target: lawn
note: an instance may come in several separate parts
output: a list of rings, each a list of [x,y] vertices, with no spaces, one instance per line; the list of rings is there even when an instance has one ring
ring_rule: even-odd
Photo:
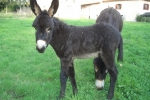
[[[32,22],[34,18],[0,18],[0,100],[56,100],[59,93],[60,85],[59,76],[60,68],[59,59],[56,55],[53,49],[49,46],[43,54],[38,53],[35,48],[36,45],[35,40],[35,31],[32,27]],[[121,33],[123,37],[124,43],[124,59],[123,66],[119,66],[119,63],[117,63],[119,72],[118,79],[116,85],[114,99],[112,100],[148,100],[150,97],[150,52],[150,23],[124,22],[123,32]],[[105,82],[105,88],[101,91],[97,91],[95,87],[95,83],[92,59],[75,59],[75,64],[76,78],[78,89],[78,94],[73,97],[71,85],[69,81],[67,82],[66,97],[62,100],[105,100],[106,98],[109,86],[109,75],[107,75]],[[90,25],[96,22],[94,20],[62,20],[65,22],[72,25],[79,25],[81,26],[86,25]]]

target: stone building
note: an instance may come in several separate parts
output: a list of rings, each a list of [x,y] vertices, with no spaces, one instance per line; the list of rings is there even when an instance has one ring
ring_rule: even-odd
[[[112,7],[119,11],[125,21],[135,21],[136,16],[142,14],[146,12],[150,12],[150,0],[59,0],[59,8],[55,16],[61,18],[78,19],[82,18],[91,19],[96,19],[97,17],[103,9],[110,7]],[[49,2],[45,3],[49,6],[50,6],[50,2],[53,0],[46,0]],[[40,1],[44,2],[44,0],[37,0]]]

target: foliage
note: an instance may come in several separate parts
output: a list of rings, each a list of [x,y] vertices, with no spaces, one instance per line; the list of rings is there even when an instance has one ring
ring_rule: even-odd
[[[141,16],[139,15],[136,16],[136,21],[139,22],[141,21]]]
[[[146,17],[141,17],[141,22],[146,22]]]
[[[17,9],[19,9],[20,8],[18,4],[16,3],[18,2],[12,2],[8,4],[8,12],[14,12],[15,11],[16,13]]]
[[[59,59],[56,55],[53,49],[49,46],[46,50],[44,54],[40,54],[36,51],[35,46],[36,46],[35,39],[34,28],[30,27],[32,26],[33,18],[28,19],[12,18],[4,18],[0,17],[0,34],[1,32],[0,41],[0,60],[1,58],[0,65],[0,100],[56,100],[59,93],[60,83],[59,78],[60,66]],[[117,63],[119,73],[118,78],[115,90],[114,100],[147,100],[150,96],[150,69],[149,65],[150,61],[150,33],[149,35],[150,29],[150,24],[141,22],[124,22],[123,30],[121,34],[122,34],[124,42],[124,59],[123,66],[118,66],[121,64]],[[77,85],[79,90],[77,95],[73,97],[70,81],[67,82],[66,97],[62,100],[106,100],[106,96],[108,91],[109,85],[109,74],[105,81],[105,88],[101,91],[97,91],[95,87],[94,71],[92,61],[94,59],[75,59],[75,66]],[[66,23],[74,25],[90,25],[95,23],[95,20],[64,20]]]
[[[9,2],[8,0],[0,0],[0,11],[4,9]]]
[[[150,22],[150,17],[147,17],[146,20],[146,22]]]
[[[150,22],[150,17],[145,17],[138,15],[136,17],[136,21],[139,22]]]
[[[24,6],[27,7],[29,7],[29,0],[14,0],[16,1],[12,0],[0,0],[0,11],[6,11],[7,10],[9,12],[16,12],[17,10],[18,9],[19,9]]]
[[[7,3],[5,4],[9,3],[9,0],[0,0],[1,3]]]

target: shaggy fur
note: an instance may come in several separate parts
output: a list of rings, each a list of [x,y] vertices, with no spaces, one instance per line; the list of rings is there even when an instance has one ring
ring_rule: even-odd
[[[112,25],[121,33],[123,25],[123,22],[122,17],[119,12],[115,9],[111,7],[109,8],[107,8],[102,11],[101,12],[96,21],[96,23],[99,23],[104,22],[108,23]],[[94,58],[93,65],[94,63],[94,69],[95,69],[97,70],[94,70],[95,74],[95,80],[104,80],[107,74],[106,71],[107,70],[105,65],[100,55],[98,57]],[[98,87],[96,86],[98,90],[100,90],[104,88],[102,87]]]
[[[112,50],[113,50],[117,49],[120,44],[121,38],[118,31],[115,28],[108,24],[104,23],[98,23],[91,26],[70,26],[63,23],[57,19],[55,18],[53,18],[54,24],[53,38],[51,42],[50,43],[54,48],[58,56],[61,57],[68,55],[68,53],[71,53],[72,57],[77,57],[77,58],[83,55],[83,56],[87,54],[96,53],[100,52],[103,47],[105,47],[105,44],[108,44]],[[63,55],[62,53],[63,51]]]
[[[72,86],[74,95],[77,91],[77,87],[75,77],[74,67],[73,62],[74,58],[82,58],[93,57],[93,55],[98,56],[99,53],[110,75],[111,80],[110,85],[108,96],[108,100],[112,98],[114,94],[114,89],[117,78],[117,74],[118,72],[116,68],[115,61],[115,53],[118,48],[119,52],[118,57],[121,61],[123,57],[122,54],[123,46],[122,42],[122,38],[119,32],[112,25],[105,23],[98,23],[91,26],[86,26],[84,27],[68,25],[64,23],[53,17],[53,16],[57,9],[58,4],[58,0],[53,0],[51,6],[48,11],[41,11],[39,6],[37,4],[36,0],[30,0],[32,3],[31,7],[33,12],[37,15],[37,16],[34,21],[32,26],[36,29],[36,33],[37,49],[40,53],[43,53],[49,44],[52,46],[60,60],[61,65],[60,78],[61,87],[60,92],[59,99],[63,98],[65,95],[66,83],[69,76]],[[38,47],[38,43],[42,42],[39,47],[41,48]],[[45,46],[46,43],[48,45],[47,46]],[[44,44],[44,45],[43,47],[42,44]]]
[[[120,33],[122,31],[123,23],[122,17],[119,12],[115,9],[111,7],[109,8],[107,8],[102,11],[101,12],[96,21],[96,23],[103,22],[109,23],[114,26],[117,30],[119,30]]]

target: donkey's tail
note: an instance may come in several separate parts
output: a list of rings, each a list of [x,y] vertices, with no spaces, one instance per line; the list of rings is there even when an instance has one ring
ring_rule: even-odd
[[[121,34],[120,37],[120,43],[118,47],[118,56],[117,61],[119,61],[123,62],[123,40]]]

